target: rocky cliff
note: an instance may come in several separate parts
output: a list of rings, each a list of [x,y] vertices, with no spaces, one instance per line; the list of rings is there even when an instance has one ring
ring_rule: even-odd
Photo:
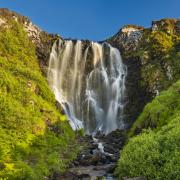
[[[179,32],[180,28],[180,19],[163,19],[161,20],[152,22],[152,26],[149,28],[145,28],[137,26],[132,25],[128,25],[124,27],[115,35],[107,40],[111,44],[115,47],[119,48],[121,52],[124,62],[128,66],[127,89],[127,104],[126,109],[127,121],[131,122],[135,120],[142,110],[145,104],[151,100],[156,96],[163,90],[168,88],[172,83],[179,79],[180,72],[179,53],[180,36]]]
[[[125,179],[122,177],[143,177],[139,179],[180,179],[179,146],[179,135],[180,131],[179,126],[179,118],[180,110],[179,106],[180,94],[179,90],[180,68],[180,28],[180,19],[163,19],[158,21],[153,21],[151,28],[145,29],[133,26],[128,26],[129,32],[125,26],[125,33],[123,28],[114,36],[108,40],[111,43],[115,46],[121,49],[124,62],[128,66],[127,89],[128,93],[126,111],[127,118],[130,122],[134,121],[133,125],[130,129],[129,134],[129,139],[121,154],[116,172],[119,179]]]

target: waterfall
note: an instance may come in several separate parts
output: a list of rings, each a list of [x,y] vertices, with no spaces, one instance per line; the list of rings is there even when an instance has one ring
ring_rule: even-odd
[[[62,105],[69,120],[71,126],[74,130],[84,128],[86,134],[92,134],[99,131],[105,134],[107,134],[116,129],[123,129],[125,125],[123,114],[125,91],[125,81],[127,72],[126,67],[122,62],[119,50],[106,43],[101,44],[96,42],[94,42],[65,40],[61,41],[60,39],[54,43],[52,49],[50,56],[48,72],[48,80],[51,88],[55,95],[56,100]]]

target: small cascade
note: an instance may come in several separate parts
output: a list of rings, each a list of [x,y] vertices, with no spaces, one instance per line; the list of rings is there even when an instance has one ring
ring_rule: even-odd
[[[63,41],[60,39],[54,43],[50,56],[48,72],[48,80],[51,88],[55,95],[56,99],[63,107],[69,119],[70,125],[74,130],[84,128],[86,134],[94,134],[99,132],[107,134],[117,129],[124,129],[125,124],[123,115],[123,111],[125,95],[125,81],[127,73],[126,67],[122,62],[119,50],[106,43],[78,41],[67,40]]]

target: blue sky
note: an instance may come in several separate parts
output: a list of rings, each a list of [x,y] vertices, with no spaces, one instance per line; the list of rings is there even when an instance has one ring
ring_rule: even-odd
[[[0,7],[5,7],[20,13],[24,15],[29,17],[33,22],[42,28],[42,29],[52,33],[57,33],[66,38],[88,39],[93,40],[102,40],[116,33],[123,25],[130,24],[135,24],[147,27],[151,26],[151,21],[167,17],[176,18],[180,18],[180,0],[0,0]]]

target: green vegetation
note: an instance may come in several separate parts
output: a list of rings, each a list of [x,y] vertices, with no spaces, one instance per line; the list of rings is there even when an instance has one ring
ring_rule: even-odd
[[[150,103],[146,105],[142,113],[137,120],[133,126],[130,132],[130,136],[142,132],[139,135],[131,138],[123,150],[116,171],[117,176],[121,179],[123,177],[127,177],[144,176],[151,180],[151,179],[164,180],[164,179],[171,180],[171,179],[176,180],[180,179],[180,114],[180,80],[174,84],[166,91],[163,92]],[[151,129],[144,130],[144,128],[151,128]]]
[[[180,38],[177,36],[173,34],[168,34],[162,31],[157,31],[153,32],[149,30],[145,30],[140,46],[137,53],[136,54],[140,56],[142,62],[141,75],[142,79],[141,82],[142,86],[147,88],[152,93],[154,93],[155,89],[157,89],[161,91],[168,88],[172,83],[177,81],[180,77],[180,62],[179,49],[178,47],[180,43]]]
[[[175,21],[167,19],[168,20],[163,20],[164,24],[164,26],[153,32],[151,29],[144,29],[142,37],[136,50],[130,52],[128,51],[123,54],[124,59],[138,57],[141,62],[141,87],[147,90],[148,93],[152,94],[152,98],[156,94],[156,90],[161,91],[167,88],[174,83],[180,78],[180,38],[179,34],[175,33],[174,27],[176,26],[172,23]],[[160,24],[163,24],[161,21]]]
[[[77,151],[76,140],[75,142],[76,136],[69,126],[65,116],[59,113],[55,105],[55,99],[49,88],[45,78],[42,76],[35,53],[35,48],[27,36],[21,25],[17,22],[8,20],[8,24],[0,29],[0,179],[44,179],[45,176],[49,176],[53,171],[63,172],[68,165],[68,164],[76,155]]]
[[[172,34],[168,34],[162,31],[158,31],[152,32],[146,31],[148,32],[144,34],[144,37],[142,38],[147,40],[145,41],[146,45],[142,43],[142,46],[146,49],[144,49],[149,56],[147,64],[145,63],[148,67],[148,68],[155,67],[153,71],[152,70],[153,76],[151,77],[156,78],[160,81],[160,85],[163,87],[159,88],[162,90],[167,88],[173,82],[177,81],[180,77],[180,71],[179,66],[180,68],[180,63],[179,59],[180,59],[179,53],[180,49],[178,47],[180,43],[180,39],[179,36]],[[144,79],[148,79],[148,78],[145,72],[147,70],[145,66],[142,72],[142,76]],[[168,77],[167,72],[168,72],[168,70],[172,77]],[[148,83],[151,84],[151,83],[152,82]]]
[[[152,59],[153,58],[165,55],[171,51],[172,51],[173,45],[173,36],[165,33],[166,32],[158,31],[154,31],[156,32],[152,32],[148,33],[150,32],[144,34],[144,38],[147,38],[146,41],[147,44],[146,45],[147,50],[149,50],[151,54]]]
[[[159,130],[162,126],[167,124],[172,117],[176,114],[180,113],[180,81],[178,81],[178,82],[174,84],[166,91],[162,92],[160,96],[158,96],[150,103],[146,105],[143,111],[136,121],[135,122],[132,127],[129,134],[132,136],[138,133],[143,129],[151,127],[152,128],[156,128],[156,130]]]

